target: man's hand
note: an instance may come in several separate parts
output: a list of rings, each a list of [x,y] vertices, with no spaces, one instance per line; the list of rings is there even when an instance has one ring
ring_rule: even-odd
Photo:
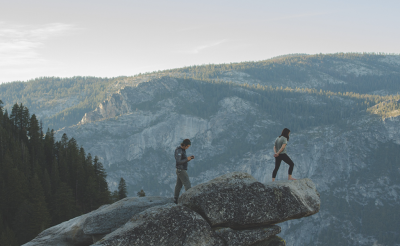
[[[279,156],[278,152],[277,154],[276,152],[274,155],[275,158]]]
[[[191,160],[194,159],[194,156],[190,156],[187,158],[189,162]]]

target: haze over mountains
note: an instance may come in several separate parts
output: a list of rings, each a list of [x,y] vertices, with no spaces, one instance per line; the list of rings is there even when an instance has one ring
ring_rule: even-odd
[[[400,56],[379,54],[334,54],[330,55],[291,55],[259,62],[196,66],[127,77],[112,78],[78,77],[65,79],[53,78],[39,78],[26,83],[18,82],[0,85],[0,98],[8,109],[16,102],[24,104],[43,121],[43,125],[57,130],[57,140],[64,133],[73,138],[89,152],[98,156],[106,168],[111,189],[115,189],[118,181],[122,177],[126,180],[131,196],[143,188],[148,195],[171,196],[175,182],[173,151],[183,138],[191,138],[193,145],[187,152],[197,157],[189,166],[189,173],[193,186],[229,172],[238,171],[247,172],[262,182],[269,182],[274,165],[272,153],[273,142],[283,128],[288,127],[292,132],[288,147],[288,153],[295,162],[294,177],[299,178],[309,177],[316,183],[321,194],[321,211],[318,216],[283,223],[281,236],[286,239],[288,245],[394,245],[400,245],[400,214],[394,211],[399,206],[400,182],[400,104]],[[287,167],[283,164],[278,173],[277,179],[287,179]]]

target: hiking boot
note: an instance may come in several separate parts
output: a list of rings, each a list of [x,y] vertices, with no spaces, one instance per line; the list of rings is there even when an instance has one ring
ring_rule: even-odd
[[[177,204],[178,204],[178,198],[174,198],[174,203]]]

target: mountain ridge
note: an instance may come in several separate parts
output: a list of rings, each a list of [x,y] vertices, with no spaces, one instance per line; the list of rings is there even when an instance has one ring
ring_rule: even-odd
[[[392,209],[400,204],[400,182],[398,175],[400,171],[396,165],[400,160],[400,128],[398,96],[400,81],[400,56],[361,54],[336,54],[286,57],[268,61],[229,64],[196,66],[131,77],[116,78],[109,84],[114,92],[105,97],[74,121],[57,132],[58,138],[64,133],[73,137],[91,153],[98,156],[107,169],[109,187],[115,188],[120,177],[126,179],[131,195],[142,188],[150,195],[170,196],[175,183],[173,149],[185,138],[191,138],[193,145],[188,151],[196,155],[196,160],[189,165],[189,174],[192,184],[200,184],[227,172],[240,171],[247,172],[263,183],[269,182],[274,165],[272,149],[273,141],[285,126],[292,130],[287,152],[295,162],[294,177],[308,177],[314,180],[321,194],[321,210],[318,216],[282,224],[282,234],[288,245],[399,245],[400,234],[392,228],[399,228],[400,218],[391,215]],[[281,180],[286,178],[287,167],[283,164],[276,177]]]
[[[76,124],[83,118],[84,114],[93,110],[103,101],[127,86],[132,86],[164,76],[170,76],[178,78],[191,78],[207,80],[219,80],[241,84],[277,86],[289,87],[312,88],[341,92],[350,91],[363,94],[397,95],[400,91],[393,82],[398,80],[400,61],[400,55],[349,53],[335,53],[337,54],[299,55],[286,56],[255,62],[247,62],[215,65],[214,64],[194,66],[136,75],[132,77],[102,78],[88,77],[56,78],[57,77],[33,79],[27,82],[11,82],[0,85],[0,96],[5,104],[5,108],[10,110],[14,102],[22,103],[35,112],[43,121],[44,125],[55,130],[72,124]],[[367,84],[369,80],[375,81],[379,79],[387,88],[382,90],[378,87],[370,91],[360,91],[363,81],[357,81],[352,87],[348,77],[361,77]],[[376,74],[372,72],[382,70]]]

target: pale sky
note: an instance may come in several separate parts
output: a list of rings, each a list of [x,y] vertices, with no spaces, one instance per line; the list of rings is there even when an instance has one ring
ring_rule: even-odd
[[[241,1],[229,0],[175,1],[95,0],[24,0],[0,0],[0,83],[19,80],[23,81],[42,76],[57,76],[61,77],[82,76],[115,77],[193,65],[263,60],[280,55],[295,53],[376,52],[400,53],[400,1],[339,0],[329,1],[319,0]]]

